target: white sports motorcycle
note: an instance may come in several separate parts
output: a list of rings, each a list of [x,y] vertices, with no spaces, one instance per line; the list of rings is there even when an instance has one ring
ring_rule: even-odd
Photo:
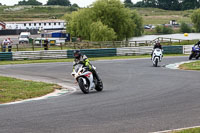
[[[164,51],[158,48],[155,49],[154,49],[151,60],[152,60],[153,64],[153,66],[157,67],[158,66],[158,62],[161,62],[162,61],[163,53],[162,52]]]
[[[75,78],[78,83],[81,90],[84,94],[88,94],[90,91],[91,90],[95,89],[97,91],[102,91],[103,89],[103,85],[102,81],[100,81],[98,82],[96,78],[96,77],[93,76],[92,72],[89,71],[88,68],[83,66],[83,64],[77,64],[75,67],[75,71],[70,74]],[[93,66],[92,65],[93,69],[97,69]]]

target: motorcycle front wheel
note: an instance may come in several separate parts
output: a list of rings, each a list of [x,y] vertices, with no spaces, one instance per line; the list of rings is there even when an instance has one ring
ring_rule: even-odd
[[[89,84],[87,80],[85,78],[86,82],[87,83],[84,83],[83,79],[84,81],[83,77],[82,77],[78,79],[78,83],[81,90],[84,94],[88,94],[89,92]]]
[[[156,59],[155,63],[155,67],[159,66],[158,65],[158,59]]]
[[[158,60],[157,58],[153,64],[154,67],[157,67],[158,65]]]

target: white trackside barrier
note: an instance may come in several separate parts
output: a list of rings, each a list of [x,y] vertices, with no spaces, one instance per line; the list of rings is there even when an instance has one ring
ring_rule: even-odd
[[[67,51],[65,50],[50,50],[46,51],[45,50],[41,51],[23,51],[13,52],[13,60],[22,60],[26,59],[30,60],[41,59],[58,59],[67,58]]]
[[[192,49],[193,45],[184,45],[183,48],[183,54],[190,54]]]
[[[122,55],[126,55],[124,56],[129,55],[140,55],[147,54],[151,54],[153,47],[154,46],[146,46],[142,47],[131,47],[117,48],[117,54],[118,56]]]

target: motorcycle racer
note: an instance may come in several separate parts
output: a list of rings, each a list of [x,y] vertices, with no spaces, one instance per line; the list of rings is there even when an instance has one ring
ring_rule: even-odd
[[[86,67],[88,67],[89,71],[91,71],[94,76],[95,78],[96,76],[97,81],[100,82],[101,80],[98,75],[96,71],[93,67],[86,55],[82,55],[80,51],[81,50],[75,50],[74,52],[74,56],[73,69],[73,73],[75,70],[74,71],[75,68],[74,67],[78,64],[82,64]]]

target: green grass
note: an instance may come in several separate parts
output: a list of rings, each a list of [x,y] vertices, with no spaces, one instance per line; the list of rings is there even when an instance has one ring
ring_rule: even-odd
[[[175,131],[170,133],[200,133],[200,128],[191,128],[193,129],[188,129],[180,131]]]
[[[180,69],[189,70],[200,70],[200,61],[195,61],[197,62],[187,63],[183,64],[179,66]]]
[[[66,13],[70,13],[75,10],[71,7],[59,6],[0,6],[0,17],[2,21],[22,21],[41,20],[50,19],[54,18],[61,19]],[[145,26],[147,24],[155,24],[153,25],[160,24],[164,24],[169,23],[170,20],[177,20],[178,23],[182,22],[191,23],[191,21],[190,17],[194,10],[179,11],[175,11],[165,10],[154,8],[133,8],[133,10],[136,10],[143,18]],[[16,9],[19,8],[19,10],[9,10],[12,9]]]
[[[147,35],[163,35],[161,34],[156,33],[156,30],[154,29],[144,29],[144,33],[142,34]],[[178,28],[174,29],[173,30],[173,34],[180,33],[180,29]]]
[[[174,42],[170,43],[171,42],[161,42],[162,45],[171,45],[175,46],[180,45],[193,45],[197,43],[199,41],[197,40],[186,40],[182,41],[180,43],[178,42]]]
[[[29,21],[38,20],[55,19],[61,19],[64,15],[66,13],[71,13],[74,9],[73,7],[59,6],[0,6],[0,15],[1,21]]]
[[[190,17],[175,16],[172,15],[172,16],[165,15],[167,16],[161,15],[163,16],[143,16],[144,24],[144,25],[151,24],[157,25],[160,24],[170,24],[168,23],[172,20],[175,20],[179,23],[183,22],[187,23],[191,23],[191,21]]]
[[[61,62],[73,62],[73,58],[68,58],[70,59],[56,59],[40,60],[28,60],[12,61],[0,61],[0,65],[16,64],[23,64],[38,63],[46,63]],[[97,57],[89,58],[90,61],[101,60],[107,60],[122,59],[128,59],[141,58],[145,58],[149,57],[150,59],[150,55],[138,55],[136,56],[121,56],[105,57]],[[163,56],[183,56],[183,54],[166,54]]]
[[[173,11],[160,9],[156,8],[133,8],[138,11],[138,13],[142,15],[144,22],[145,26],[147,24],[165,24],[169,23],[170,20],[175,20],[180,23],[181,22],[191,23],[191,21],[190,17],[194,10],[177,11]]]
[[[13,78],[5,77],[1,77],[0,75],[0,104],[3,103],[5,103],[17,101],[31,98],[38,97],[42,96],[54,91],[54,89],[58,89],[62,87],[59,86],[54,84],[50,84],[41,82],[37,82],[21,80]]]
[[[178,11],[166,10],[161,9],[157,8],[132,8],[136,10],[141,14],[145,14],[143,15],[150,16],[150,15],[153,16],[168,15],[174,15],[187,16],[191,14],[192,12],[193,14],[193,10]]]
[[[51,59],[47,60],[26,60],[12,61],[1,61],[0,64],[1,65],[16,64],[23,64],[38,63],[44,63],[59,62],[71,62],[74,60],[72,59]]]

